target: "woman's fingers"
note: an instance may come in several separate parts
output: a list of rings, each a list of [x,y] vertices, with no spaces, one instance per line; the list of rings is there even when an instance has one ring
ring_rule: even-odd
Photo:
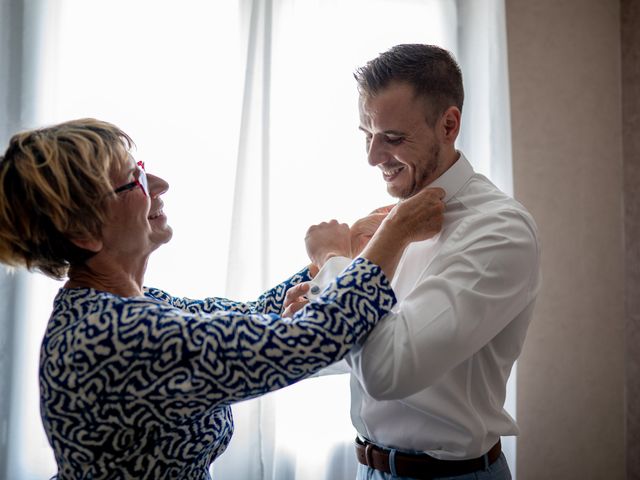
[[[309,265],[309,275],[312,277],[310,278],[315,278],[319,271],[319,267],[313,263]]]
[[[393,204],[391,205],[380,207],[372,211],[371,214],[388,214],[393,208],[396,204]]]
[[[298,311],[304,307],[309,301],[303,297],[299,297],[302,299],[299,301],[297,301],[290,303],[284,311],[282,315],[282,317],[291,317]]]
[[[284,306],[285,310],[292,304],[299,301],[308,291],[310,287],[309,282],[303,282],[290,288],[286,293],[285,297]]]

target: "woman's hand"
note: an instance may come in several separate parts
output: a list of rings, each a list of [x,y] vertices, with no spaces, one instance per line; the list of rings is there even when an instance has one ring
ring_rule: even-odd
[[[445,205],[442,200],[446,192],[440,188],[426,188],[409,198],[401,201],[392,208],[383,223],[391,225],[394,233],[407,243],[425,240],[439,233],[442,227]]]
[[[284,300],[282,317],[292,317],[296,312],[304,307],[309,301],[304,295],[308,292],[310,287],[309,282],[303,282],[294,286],[287,291]]]
[[[446,193],[440,188],[428,188],[407,199],[401,201],[393,207],[360,255],[379,265],[389,280],[394,276],[395,270],[405,248],[409,243],[428,239],[439,233],[442,227],[445,206],[442,200]]]
[[[357,257],[366,246],[390,211],[391,211],[394,205],[390,205],[376,209],[367,216],[356,221],[351,227],[351,236],[350,240],[351,244],[351,257],[353,258]]]
[[[319,269],[315,264],[311,263],[308,267],[309,271],[309,275],[311,278],[315,278],[319,271]]]
[[[312,263],[321,268],[328,259],[334,256],[340,256],[351,257],[350,231],[349,226],[343,223],[338,223],[335,219],[328,222],[323,222],[317,225],[313,225],[308,229],[305,239],[305,243],[308,255]]]

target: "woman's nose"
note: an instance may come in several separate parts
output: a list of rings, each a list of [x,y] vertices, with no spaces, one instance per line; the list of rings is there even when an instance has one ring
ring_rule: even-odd
[[[165,193],[169,188],[168,182],[161,178],[152,174],[147,174],[148,181],[150,194],[151,198],[155,198]]]

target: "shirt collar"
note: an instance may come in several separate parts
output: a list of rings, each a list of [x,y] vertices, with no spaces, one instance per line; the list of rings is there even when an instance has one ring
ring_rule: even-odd
[[[433,187],[438,187],[444,189],[445,195],[443,202],[445,203],[449,202],[468,181],[475,173],[471,165],[462,152],[459,152],[460,156],[452,166],[439,177],[427,186],[430,188]]]

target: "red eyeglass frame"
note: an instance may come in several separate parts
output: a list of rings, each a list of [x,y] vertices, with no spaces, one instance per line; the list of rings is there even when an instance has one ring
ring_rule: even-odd
[[[143,161],[138,161],[136,164],[139,168],[136,169],[140,172],[137,177],[134,181],[121,186],[114,189],[114,193],[118,194],[119,193],[130,190],[138,186],[139,186],[145,195],[146,196],[150,196],[148,182],[148,177],[147,179],[144,163]]]

